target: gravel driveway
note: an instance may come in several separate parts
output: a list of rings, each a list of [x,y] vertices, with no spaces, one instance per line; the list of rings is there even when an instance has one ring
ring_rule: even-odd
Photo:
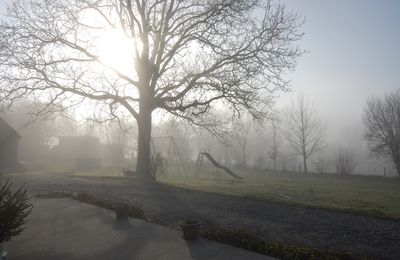
[[[400,221],[389,220],[365,216],[337,213],[327,211],[269,203],[253,199],[234,197],[176,188],[160,185],[145,185],[134,178],[94,178],[52,177],[42,174],[16,174],[7,176],[16,184],[26,183],[30,194],[64,190],[69,191],[84,191],[95,194],[102,198],[107,199],[114,197],[141,205],[147,217],[153,219],[159,223],[175,228],[178,220],[186,218],[198,218],[231,227],[248,229],[261,235],[267,239],[282,242],[293,245],[306,245],[321,249],[331,249],[343,251],[349,251],[356,255],[368,256],[377,259],[400,259]]]

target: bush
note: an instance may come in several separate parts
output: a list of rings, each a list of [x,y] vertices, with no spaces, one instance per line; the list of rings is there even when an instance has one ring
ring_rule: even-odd
[[[151,154],[150,169],[150,173],[153,178],[155,178],[157,174],[165,174],[167,166],[167,161],[161,153],[153,153],[155,154]]]
[[[336,169],[338,174],[344,175],[348,175],[352,174],[357,165],[355,158],[355,154],[352,150],[343,148],[339,148],[336,154]]]
[[[5,179],[0,178],[0,242],[7,241],[11,239],[11,237],[18,235],[22,232],[26,223],[26,218],[30,213],[33,206],[28,202],[29,198],[28,199],[26,188],[23,186],[20,187],[14,192],[11,190],[12,184],[8,179],[4,180]]]

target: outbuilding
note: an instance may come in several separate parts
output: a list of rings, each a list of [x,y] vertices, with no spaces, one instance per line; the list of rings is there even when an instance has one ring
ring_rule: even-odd
[[[4,120],[0,116],[0,173],[5,172],[11,172],[15,171],[19,169],[18,158],[18,142],[21,137],[14,128],[13,128]]]

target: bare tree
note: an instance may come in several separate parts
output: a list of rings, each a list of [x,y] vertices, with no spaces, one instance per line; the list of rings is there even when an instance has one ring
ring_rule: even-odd
[[[277,161],[279,154],[280,143],[279,136],[279,132],[280,128],[279,127],[280,121],[277,119],[273,119],[271,122],[272,138],[272,142],[270,146],[270,150],[269,154],[272,161],[273,161],[273,166],[275,171],[277,168]]]
[[[318,117],[316,117],[315,112],[310,104],[306,102],[302,94],[294,105],[293,103],[292,106],[286,114],[285,127],[285,135],[288,142],[297,155],[301,156],[303,160],[303,170],[306,175],[308,171],[307,162],[309,158],[323,147],[325,140],[325,132],[326,128]]]
[[[243,115],[245,116],[238,118],[235,122],[234,120],[233,129],[233,136],[236,142],[239,146],[241,151],[241,155],[242,159],[241,164],[244,167],[248,166],[247,165],[246,150],[248,141],[248,137],[252,126],[253,126],[253,121],[250,115]]]
[[[341,148],[337,149],[335,161],[337,173],[343,175],[349,175],[354,172],[355,167],[356,169],[357,163],[355,159],[355,154],[353,150],[351,149]]]
[[[315,159],[311,159],[311,161],[317,173],[323,173],[327,172],[329,168],[329,164],[330,164],[323,156],[319,156]]]
[[[287,89],[288,82],[281,76],[294,68],[297,58],[302,53],[295,44],[303,35],[297,31],[301,23],[298,15],[285,10],[284,5],[270,0],[182,0],[52,0],[16,0],[8,9],[8,17],[0,24],[0,71],[1,97],[11,102],[27,97],[52,104],[61,103],[65,107],[87,104],[96,105],[93,117],[108,114],[110,120],[115,120],[123,113],[129,113],[138,123],[138,144],[137,171],[148,177],[150,166],[150,143],[153,110],[160,109],[212,131],[217,124],[207,113],[216,103],[229,107],[234,111],[247,110],[255,117],[263,117],[274,92]],[[118,66],[106,58],[99,45],[105,35],[112,46],[111,51],[116,53],[124,41],[129,48],[122,56],[133,58],[124,67]],[[112,41],[113,35],[122,35],[120,39]]]
[[[288,161],[288,156],[284,155],[285,156],[281,156],[280,160],[281,164],[281,170],[283,171],[287,171]]]
[[[398,175],[400,175],[400,90],[397,91],[390,93],[383,98],[379,98],[373,97],[368,100],[364,112],[363,120],[366,128],[365,136],[369,143],[371,151],[379,155],[389,156],[395,165]]]

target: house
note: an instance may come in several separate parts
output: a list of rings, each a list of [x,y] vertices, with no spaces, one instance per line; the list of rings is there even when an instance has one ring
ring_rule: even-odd
[[[99,139],[95,137],[89,136],[59,136],[58,140],[58,144],[53,149],[53,155],[56,160],[60,163],[69,163],[75,164],[75,170],[95,170],[101,167],[100,144]]]
[[[0,117],[0,172],[10,172],[15,171],[19,169],[18,158],[18,141],[21,137],[9,124]]]

